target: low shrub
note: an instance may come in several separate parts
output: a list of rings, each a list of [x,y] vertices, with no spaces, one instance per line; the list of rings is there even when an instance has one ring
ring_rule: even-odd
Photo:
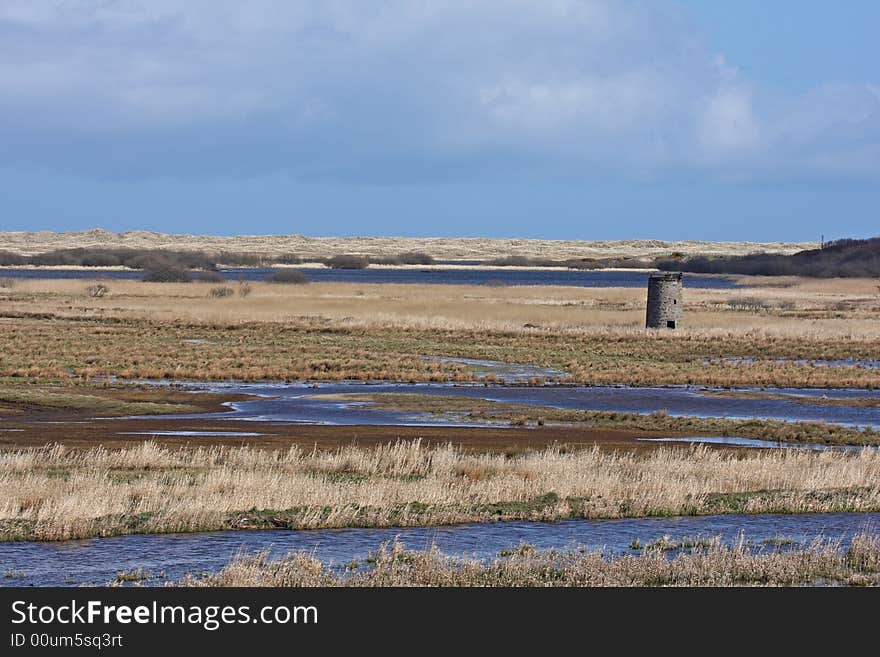
[[[105,296],[109,293],[109,288],[104,284],[99,283],[99,284],[92,285],[86,288],[86,292],[89,297],[96,298],[101,298]]]
[[[873,277],[880,274],[880,236],[863,240],[844,239],[824,244],[822,248],[802,251],[789,255],[766,253],[722,257],[694,256],[679,262],[668,258],[658,260],[656,265],[659,269],[700,273],[733,274],[774,276],[792,275],[825,278],[834,277]]]
[[[532,258],[524,256],[509,255],[491,260],[484,263],[485,265],[494,266],[533,266],[534,262]]]
[[[84,255],[79,264],[82,266],[91,267],[117,267],[123,264],[120,256],[116,254],[107,252],[96,252]]]
[[[754,311],[759,311],[766,310],[770,308],[769,304],[765,301],[759,298],[753,297],[742,297],[738,298],[733,298],[728,300],[728,305],[732,308],[737,310]]]
[[[420,252],[406,252],[399,254],[398,258],[403,264],[414,265],[431,265],[435,264],[435,259],[430,255]]]
[[[484,265],[495,266],[530,267],[574,267],[578,261],[574,260],[564,261],[518,255],[510,255],[501,257],[485,262]]]
[[[28,264],[28,259],[25,257],[18,254],[7,251],[0,251],[0,266],[19,266]]]
[[[236,252],[221,252],[216,255],[216,262],[235,267],[239,267],[254,268],[262,266],[266,264],[267,260],[266,256],[260,254]]]
[[[370,263],[369,259],[365,256],[346,254],[344,255],[339,255],[328,258],[324,262],[325,265],[333,269],[364,269],[368,267]]]
[[[282,269],[274,272],[268,279],[268,281],[273,283],[294,284],[301,284],[308,283],[308,279],[304,273],[295,269]]]
[[[573,259],[569,259],[565,261],[565,266],[570,269],[591,270],[601,266],[603,263],[591,258],[575,258]]]
[[[143,282],[158,282],[162,283],[173,282],[192,282],[192,277],[190,272],[185,269],[179,267],[176,263],[164,262],[155,262],[144,268]]]
[[[224,298],[229,297],[234,295],[235,291],[230,287],[213,287],[209,292],[209,296],[215,298]]]
[[[431,265],[435,264],[434,258],[427,254],[420,252],[405,252],[393,256],[369,257],[369,264],[388,265]]]
[[[0,288],[9,289],[15,287],[15,279],[6,277],[4,278],[0,278]]]

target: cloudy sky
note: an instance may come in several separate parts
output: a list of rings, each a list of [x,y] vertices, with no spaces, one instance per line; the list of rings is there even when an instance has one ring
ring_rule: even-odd
[[[625,238],[795,240],[880,234],[880,4],[874,0],[736,0],[531,0],[0,0],[0,230],[146,229],[170,232],[501,236],[603,239]]]

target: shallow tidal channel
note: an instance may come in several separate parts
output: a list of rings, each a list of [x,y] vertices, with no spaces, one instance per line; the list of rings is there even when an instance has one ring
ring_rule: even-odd
[[[179,383],[196,390],[251,395],[253,399],[229,403],[229,411],[215,414],[179,415],[168,417],[249,421],[266,424],[385,425],[409,426],[432,425],[461,426],[486,426],[465,415],[403,412],[379,408],[367,402],[353,402],[340,399],[341,395],[407,394],[463,397],[503,403],[564,409],[647,414],[659,412],[682,417],[777,420],[790,422],[817,421],[859,428],[880,426],[880,405],[847,405],[846,400],[880,399],[880,390],[779,388],[762,390],[748,389],[725,391],[689,386],[652,387],[541,385],[536,386],[433,383],[380,383],[346,382],[313,384],[305,383]],[[823,404],[823,399],[836,401],[835,405]]]
[[[526,542],[540,549],[603,551],[606,555],[635,554],[633,540],[644,545],[668,535],[672,540],[719,537],[729,545],[744,537],[755,552],[806,547],[817,537],[841,542],[843,549],[856,533],[880,531],[880,513],[865,514],[720,515],[687,517],[598,520],[569,520],[551,523],[523,521],[467,524],[437,527],[328,529],[322,530],[242,530],[185,534],[137,535],[59,542],[22,542],[0,543],[0,564],[5,575],[0,584],[7,586],[74,586],[84,584],[102,585],[116,581],[117,574],[140,569],[150,576],[137,582],[143,585],[159,585],[191,575],[218,571],[239,553],[268,550],[276,558],[292,551],[305,551],[340,568],[354,560],[363,560],[383,543],[397,539],[410,549],[421,550],[435,546],[447,555],[483,559],[494,559],[500,551]]]

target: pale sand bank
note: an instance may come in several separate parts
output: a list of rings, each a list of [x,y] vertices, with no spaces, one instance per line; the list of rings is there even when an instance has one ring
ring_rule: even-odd
[[[346,253],[354,253],[372,256],[387,256],[410,251],[424,252],[438,259],[484,260],[512,255],[558,259],[572,258],[655,257],[673,253],[715,255],[740,255],[758,252],[791,253],[819,246],[813,242],[788,243],[724,242],[697,241],[625,240],[600,241],[584,240],[547,240],[500,238],[316,237],[308,237],[300,235],[261,235],[221,236],[170,234],[141,231],[117,233],[97,229],[80,232],[0,232],[0,249],[23,254],[35,254],[63,248],[148,248],[242,252],[272,255],[294,254],[304,258],[320,258]]]

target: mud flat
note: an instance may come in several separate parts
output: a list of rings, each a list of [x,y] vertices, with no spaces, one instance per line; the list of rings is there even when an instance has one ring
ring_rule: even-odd
[[[341,382],[316,384],[250,383],[207,384],[194,382],[187,385],[210,392],[253,396],[249,399],[227,404],[232,410],[214,417],[236,421],[355,425],[474,425],[474,420],[466,416],[443,413],[443,404],[422,413],[418,404],[396,408],[393,401],[423,397],[429,408],[430,397],[446,397],[451,405],[458,398],[505,404],[578,411],[601,411],[642,414],[661,413],[675,417],[776,420],[790,422],[823,422],[858,428],[870,426],[880,427],[880,390],[821,390],[787,388],[761,391],[753,389],[719,390],[695,386],[646,387],[541,385],[521,386]],[[546,370],[525,369],[522,376],[553,373]]]

